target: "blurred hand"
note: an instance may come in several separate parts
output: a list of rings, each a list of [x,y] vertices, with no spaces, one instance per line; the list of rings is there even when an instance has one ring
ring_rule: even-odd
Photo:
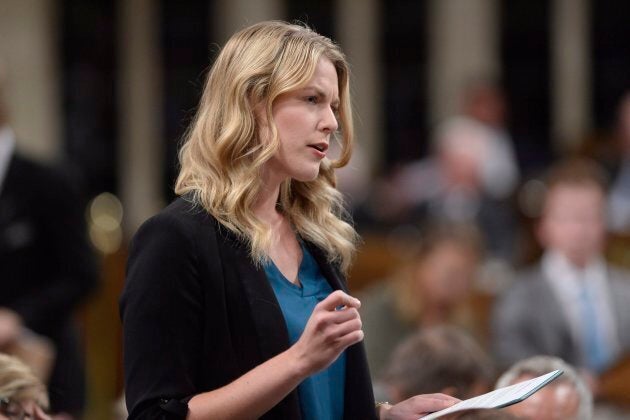
[[[15,312],[6,308],[0,308],[0,348],[3,348],[12,343],[17,339],[21,332],[22,322],[20,316]]]
[[[302,367],[303,373],[307,376],[320,371],[324,369],[334,362],[347,347],[361,341],[363,337],[362,325],[358,309],[360,305],[359,300],[338,289],[325,299],[317,304],[311,315],[299,340],[289,350],[294,353],[296,358]]]
[[[379,413],[382,420],[417,420],[421,417],[429,414],[449,407],[459,402],[459,399],[443,394],[425,394],[418,395],[403,401],[395,405],[383,407]]]

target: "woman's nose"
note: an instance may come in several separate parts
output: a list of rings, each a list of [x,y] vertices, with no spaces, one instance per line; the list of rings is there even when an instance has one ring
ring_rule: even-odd
[[[335,112],[332,108],[328,107],[323,111],[324,113],[320,122],[320,129],[329,133],[332,133],[336,131],[338,127],[338,123],[337,118]]]

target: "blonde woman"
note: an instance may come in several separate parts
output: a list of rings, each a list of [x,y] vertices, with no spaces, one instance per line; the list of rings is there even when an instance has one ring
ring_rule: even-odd
[[[376,411],[363,346],[358,300],[348,295],[344,278],[355,248],[356,232],[344,219],[340,194],[335,188],[334,170],[349,162],[353,137],[347,62],[336,44],[305,27],[278,22],[262,22],[238,32],[227,42],[210,72],[197,113],[180,152],[181,171],[175,189],[180,198],[143,225],[134,238],[129,259],[127,282],[121,300],[125,350],[126,396],[131,419],[273,419],[410,418],[451,405],[455,399],[444,395],[420,396],[396,406],[382,405]],[[340,158],[334,162],[325,157],[331,140],[341,142]]]
[[[0,420],[6,419],[13,420],[31,419],[36,420],[48,420],[51,418],[44,412],[48,407],[48,397],[46,388],[43,384],[35,375],[28,366],[15,357],[0,353]]]

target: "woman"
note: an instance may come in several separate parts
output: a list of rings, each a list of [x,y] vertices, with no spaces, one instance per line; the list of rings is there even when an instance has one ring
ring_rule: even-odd
[[[31,419],[36,420],[48,420],[51,418],[43,411],[48,408],[48,397],[46,389],[43,383],[39,380],[28,366],[15,357],[0,353],[0,420],[6,419],[13,420]]]
[[[197,419],[262,418],[273,419],[324,418],[377,418],[363,348],[359,343],[363,338],[357,300],[345,293],[343,275],[350,263],[357,237],[352,227],[342,219],[341,195],[335,188],[334,169],[347,163],[351,153],[352,129],[347,62],[337,46],[329,40],[304,27],[278,22],[263,22],[240,31],[228,41],[209,74],[197,115],[189,130],[180,153],[181,170],[175,189],[180,198],[141,227],[131,245],[127,282],[121,299],[125,352],[126,394],[131,419]],[[457,401],[447,396],[416,397],[398,406],[379,406],[381,416],[411,415],[438,410]],[[336,163],[325,158],[329,143],[341,124],[341,156]]]

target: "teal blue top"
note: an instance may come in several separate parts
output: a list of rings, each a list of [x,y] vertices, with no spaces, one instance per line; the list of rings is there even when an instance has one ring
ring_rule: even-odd
[[[303,258],[298,271],[298,276],[301,286],[291,283],[278,269],[272,261],[266,264],[264,268],[281,308],[287,327],[291,346],[299,339],[316,304],[326,298],[333,290],[321,272],[317,263],[304,245],[302,244]],[[326,369],[307,378],[298,387],[298,392],[303,420],[335,420],[343,418],[344,404],[345,364],[345,352]]]

